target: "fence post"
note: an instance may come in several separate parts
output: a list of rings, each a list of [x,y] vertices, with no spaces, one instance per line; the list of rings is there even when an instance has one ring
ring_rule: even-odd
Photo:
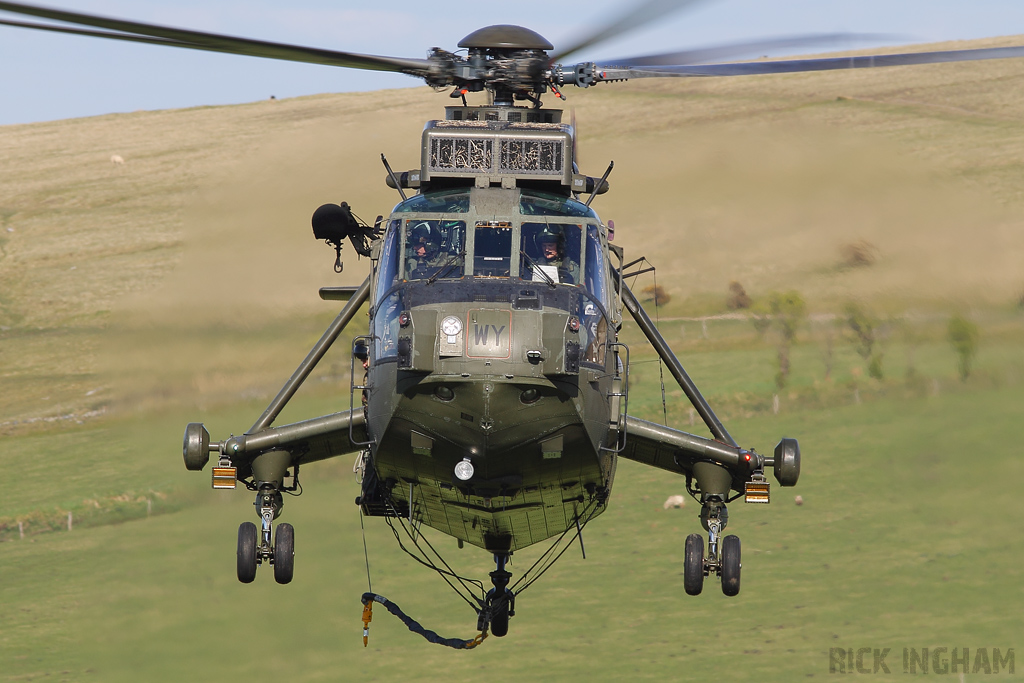
[[[69,532],[72,531],[73,523],[72,513],[70,510],[68,513],[67,527]]]

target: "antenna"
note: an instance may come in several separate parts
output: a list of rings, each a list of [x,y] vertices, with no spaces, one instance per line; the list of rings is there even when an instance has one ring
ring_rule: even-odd
[[[401,196],[403,201],[407,200],[407,197],[402,189],[398,180],[388,162],[385,155],[382,152],[381,157],[382,161],[395,187]]]
[[[600,180],[596,185],[593,191],[584,206],[589,207],[591,203],[598,193],[608,177],[614,166],[614,161],[612,160]]]

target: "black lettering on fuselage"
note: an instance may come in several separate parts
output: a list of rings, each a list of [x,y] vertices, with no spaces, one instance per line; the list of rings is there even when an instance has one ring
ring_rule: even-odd
[[[474,345],[487,345],[488,343],[489,328],[493,326],[485,325],[482,326],[478,324],[474,324]]]
[[[489,340],[490,336],[490,330],[494,330],[494,338],[493,347],[500,347],[501,343],[500,338],[507,326],[484,325],[474,324],[474,344],[479,345],[490,346]]]

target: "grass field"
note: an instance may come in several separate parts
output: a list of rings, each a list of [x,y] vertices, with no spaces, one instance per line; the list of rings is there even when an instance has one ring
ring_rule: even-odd
[[[359,523],[352,500],[358,492],[346,460],[311,470],[302,499],[287,502],[286,514],[299,530],[296,582],[284,588],[262,575],[251,587],[238,584],[233,575],[234,526],[250,512],[246,493],[198,495],[203,482],[177,477],[191,503],[174,514],[4,543],[0,602],[4,626],[0,654],[7,680],[239,680],[266,673],[296,680],[350,679],[383,680],[462,680],[484,675],[495,680],[664,680],[722,673],[738,680],[790,680],[827,676],[829,647],[891,647],[893,677],[901,675],[899,653],[902,647],[1017,647],[1024,599],[1017,521],[1024,510],[1014,484],[1024,468],[1014,449],[1024,385],[996,389],[970,387],[910,402],[890,399],[734,421],[729,425],[743,442],[770,444],[782,434],[799,434],[807,460],[799,489],[806,502],[794,507],[790,491],[777,490],[769,508],[734,506],[731,527],[744,543],[744,584],[740,599],[728,600],[710,584],[701,596],[691,599],[681,589],[681,541],[697,526],[695,506],[663,511],[661,501],[680,490],[679,481],[631,463],[622,463],[609,511],[586,530],[587,561],[574,549],[535,586],[520,597],[510,636],[466,654],[428,645],[380,609],[371,628],[370,649],[361,649],[359,595],[366,587]],[[430,572],[400,554],[380,520],[367,520],[373,590],[389,596],[425,625],[447,636],[472,636],[473,614]],[[487,569],[484,557],[433,537],[462,571],[481,577]],[[178,430],[154,426],[150,438],[172,439]],[[142,457],[155,468],[166,459],[150,452]],[[512,568],[526,567],[530,553],[522,553]]]
[[[207,476],[184,472],[178,447],[185,422],[202,420],[217,438],[248,428],[337,310],[314,295],[317,286],[361,282],[368,265],[348,253],[345,274],[334,276],[332,251],[310,238],[308,219],[317,204],[345,199],[368,221],[396,200],[375,160],[385,151],[396,170],[416,167],[421,125],[444,104],[428,89],[315,97],[228,107],[138,113],[0,128],[0,465],[10,483],[0,501],[0,680],[241,680],[263,675],[298,680],[675,680],[725,674],[729,679],[783,681],[828,676],[829,648],[890,648],[891,679],[902,676],[902,647],[1024,648],[1024,587],[1019,526],[1024,504],[1016,490],[1024,467],[1017,450],[1024,399],[1024,128],[1024,64],[1010,60],[981,64],[679,83],[632,83],[574,93],[584,170],[596,174],[614,157],[613,191],[594,203],[604,219],[613,218],[628,258],[649,256],[673,300],[659,309],[662,331],[740,442],[766,452],[782,435],[799,437],[805,460],[799,487],[775,491],[772,506],[733,505],[730,529],[744,540],[743,592],[728,600],[711,584],[695,599],[682,592],[682,541],[698,527],[696,505],[665,511],[660,504],[683,484],[665,473],[622,462],[608,512],[586,529],[587,560],[575,549],[520,599],[509,637],[463,653],[430,646],[378,609],[367,650],[362,649],[359,596],[367,587],[351,456],[305,469],[303,497],[286,502],[285,516],[298,529],[296,581],[282,588],[263,575],[251,586],[238,585],[233,570],[236,524],[253,516],[249,493],[210,492]],[[367,520],[373,588],[444,636],[473,636],[474,617],[437,577],[402,554],[381,520]],[[798,333],[788,387],[775,388],[775,336],[760,337],[749,320],[719,318],[732,280],[740,281],[756,302],[773,291],[800,290],[814,316]],[[689,429],[691,417],[679,390],[667,384],[664,414],[658,363],[629,324],[622,335],[632,348],[630,413]],[[347,408],[348,359],[342,349],[330,353],[281,421]],[[854,300],[877,316],[886,377],[877,381],[833,318]],[[962,383],[944,330],[954,311],[967,313],[983,331],[975,371]],[[490,558],[436,538],[465,573],[484,578]],[[843,265],[842,247],[863,239],[878,250],[873,266]],[[517,554],[511,570],[522,572],[537,551]]]

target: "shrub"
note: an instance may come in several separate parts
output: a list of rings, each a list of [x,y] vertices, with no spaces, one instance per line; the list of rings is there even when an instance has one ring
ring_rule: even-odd
[[[741,283],[737,281],[732,281],[729,285],[729,295],[727,299],[727,307],[732,310],[749,309],[751,305],[751,300]]]
[[[846,325],[854,334],[856,349],[858,353],[868,364],[867,370],[870,377],[881,380],[884,376],[883,365],[883,353],[874,349],[877,338],[877,330],[879,322],[875,317],[855,303],[851,302],[846,305],[844,312]]]
[[[949,321],[947,331],[947,337],[958,357],[958,370],[962,381],[966,381],[970,373],[973,359],[976,354],[978,342],[980,335],[977,325],[958,313],[952,316]]]
[[[771,313],[771,320],[780,334],[780,340],[777,357],[778,361],[778,371],[775,377],[776,386],[780,389],[784,388],[787,383],[790,370],[790,348],[795,338],[796,331],[806,315],[806,304],[799,293],[795,291],[791,291],[783,293],[771,293],[769,300],[769,306]]]
[[[642,300],[648,302],[653,301],[657,305],[663,305],[668,303],[671,299],[670,295],[665,290],[661,285],[653,285],[644,288],[642,291]]]
[[[763,338],[770,327],[772,320],[770,310],[768,304],[763,300],[759,300],[750,307],[750,318],[759,336]]]
[[[864,267],[873,265],[877,260],[879,253],[878,248],[870,242],[862,240],[840,246],[841,265],[848,267]]]

